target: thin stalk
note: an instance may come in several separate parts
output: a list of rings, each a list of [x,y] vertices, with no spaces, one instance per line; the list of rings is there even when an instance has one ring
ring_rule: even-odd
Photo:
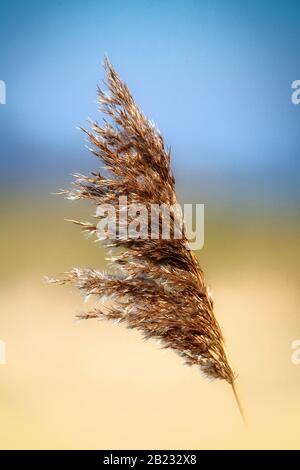
[[[231,385],[236,402],[238,406],[241,417],[245,425],[247,425],[247,423],[245,415],[242,404],[240,398],[239,393],[238,395],[237,387],[235,382],[232,382]]]

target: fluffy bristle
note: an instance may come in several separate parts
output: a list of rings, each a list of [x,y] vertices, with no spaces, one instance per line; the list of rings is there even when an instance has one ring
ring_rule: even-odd
[[[161,340],[164,346],[171,348],[180,354],[188,364],[198,365],[206,376],[225,380],[233,385],[234,374],[227,360],[222,333],[214,315],[212,299],[195,256],[188,248],[188,242],[185,232],[181,239],[177,239],[171,234],[170,239],[124,238],[118,232],[115,237],[109,239],[110,246],[124,249],[114,257],[114,274],[106,274],[93,269],[74,269],[60,279],[59,283],[73,283],[86,295],[93,295],[97,298],[107,297],[111,300],[108,308],[96,308],[80,316],[83,318],[106,318],[123,322],[128,326],[140,330],[147,338],[152,337]],[[138,108],[127,86],[122,81],[107,59],[104,64],[107,75],[108,94],[99,89],[98,95],[101,111],[108,116],[101,127],[97,122],[91,122],[91,130],[84,130],[90,140],[92,152],[105,164],[105,176],[97,172],[87,176],[75,175],[75,189],[62,192],[71,199],[92,199],[96,205],[111,204],[120,217],[119,196],[126,196],[128,204],[142,204],[148,208],[152,204],[165,204],[169,206],[176,204],[175,183],[170,166],[170,153],[165,147],[163,138],[155,127]],[[90,233],[96,233],[96,225],[84,222],[81,228]],[[180,224],[179,216],[171,211],[174,224]]]

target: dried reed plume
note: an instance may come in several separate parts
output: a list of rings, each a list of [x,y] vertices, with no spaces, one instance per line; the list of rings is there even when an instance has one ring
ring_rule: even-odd
[[[108,274],[92,269],[74,269],[53,282],[61,284],[73,283],[86,295],[113,299],[107,307],[103,305],[83,314],[81,318],[103,318],[124,322],[128,327],[140,330],[146,338],[160,339],[163,345],[174,350],[182,356],[187,364],[199,366],[206,377],[226,380],[232,387],[240,408],[235,386],[235,377],[227,359],[222,332],[213,312],[213,300],[205,282],[204,276],[195,256],[188,248],[188,241],[184,232],[182,239],[176,239],[171,235],[170,239],[125,239],[117,234],[114,239],[109,238],[109,247],[122,247],[122,252],[113,258],[114,274]],[[126,196],[129,204],[166,204],[170,206],[176,203],[175,182],[170,166],[170,153],[166,150],[163,138],[155,127],[138,108],[126,85],[121,80],[109,62],[105,59],[105,68],[107,75],[108,94],[98,89],[98,95],[101,111],[108,116],[102,127],[96,122],[92,122],[90,131],[82,129],[87,135],[92,145],[91,151],[104,163],[109,177],[96,172],[89,176],[75,175],[75,189],[60,192],[70,199],[86,199],[94,201],[95,205],[110,204],[119,212],[119,196]],[[96,224],[77,222],[88,233],[96,233]],[[173,213],[173,224],[181,223]]]

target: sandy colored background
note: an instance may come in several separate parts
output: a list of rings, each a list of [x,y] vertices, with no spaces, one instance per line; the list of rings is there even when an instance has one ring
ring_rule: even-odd
[[[4,448],[165,449],[246,448],[299,448],[300,393],[300,367],[291,363],[291,342],[300,337],[298,276],[299,256],[299,229],[292,214],[286,216],[279,229],[279,220],[271,214],[249,215],[237,219],[232,211],[212,215],[206,207],[206,240],[204,249],[199,253],[215,298],[216,313],[225,333],[231,359],[239,376],[239,387],[248,420],[248,429],[243,426],[229,387],[220,381],[210,383],[202,377],[198,369],[184,366],[181,359],[171,351],[162,350],[154,341],[145,342],[138,333],[110,323],[93,321],[74,322],[74,314],[85,307],[79,294],[68,287],[45,286],[42,281],[43,274],[55,274],[77,265],[104,266],[102,249],[90,240],[85,240],[76,227],[63,221],[63,217],[83,216],[87,220],[90,209],[52,197],[45,201],[22,198],[22,203],[5,204],[2,235],[1,296],[0,336],[7,344],[7,365],[0,365],[0,448]]]

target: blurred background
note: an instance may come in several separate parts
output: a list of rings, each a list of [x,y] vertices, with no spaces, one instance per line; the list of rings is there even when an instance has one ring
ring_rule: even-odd
[[[21,448],[162,449],[254,448],[299,448],[300,366],[291,362],[293,340],[300,339],[299,299],[300,107],[291,103],[292,82],[300,78],[300,5],[298,1],[247,2],[212,0],[161,1],[79,0],[10,2],[3,0],[0,7],[0,79],[6,83],[6,105],[0,105],[1,197],[1,292],[0,339],[6,343],[6,364],[0,364],[0,448],[5,449]],[[233,365],[238,374],[240,392],[248,420],[247,429],[243,426],[229,386],[221,382],[208,383],[195,368],[185,367],[179,357],[119,325],[93,321],[75,323],[74,315],[84,308],[81,296],[70,288],[44,286],[43,275],[55,275],[76,266],[105,267],[103,250],[62,219],[80,218],[87,221],[93,209],[89,204],[71,203],[49,193],[70,185],[74,171],[85,173],[99,166],[85,148],[83,135],[75,129],[90,117],[101,120],[96,103],[96,87],[105,78],[101,64],[106,53],[147,116],[154,120],[172,148],[172,158],[180,201],[205,203],[205,245],[198,255],[214,295],[216,314],[224,332]]]

